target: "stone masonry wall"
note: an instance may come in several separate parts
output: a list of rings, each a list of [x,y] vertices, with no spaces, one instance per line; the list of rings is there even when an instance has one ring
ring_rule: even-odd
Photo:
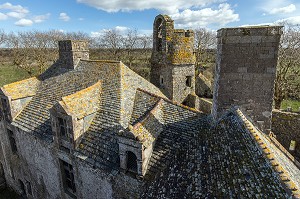
[[[270,128],[272,106],[273,98],[274,82],[275,78],[278,53],[278,46],[282,32],[281,27],[276,26],[248,27],[221,29],[217,32],[218,44],[216,70],[216,77],[214,91],[214,98],[212,111],[214,118],[218,118],[221,112],[234,105],[239,106],[242,111],[249,116],[258,127],[264,131]]]
[[[151,72],[150,81],[156,86],[170,99],[182,103],[189,94],[193,94],[195,91],[195,75],[194,70],[195,57],[193,53],[194,32],[192,30],[174,29],[174,22],[168,15],[159,15],[154,19],[153,32],[153,47],[151,59]]]
[[[272,132],[276,135],[276,139],[288,150],[290,145],[291,140],[297,141],[296,142],[296,146],[295,151],[288,151],[293,155],[294,155],[297,160],[300,161],[300,114],[298,113],[283,112],[278,110],[273,110],[272,121]]]

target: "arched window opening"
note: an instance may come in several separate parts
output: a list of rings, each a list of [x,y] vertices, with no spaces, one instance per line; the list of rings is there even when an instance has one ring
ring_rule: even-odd
[[[156,35],[157,40],[156,49],[158,51],[162,51],[162,37],[163,39],[162,33],[163,35],[162,30],[163,23],[162,19],[158,19],[156,22],[157,36]]]
[[[137,159],[136,155],[132,152],[131,151],[127,151],[127,170],[131,172],[137,173]]]

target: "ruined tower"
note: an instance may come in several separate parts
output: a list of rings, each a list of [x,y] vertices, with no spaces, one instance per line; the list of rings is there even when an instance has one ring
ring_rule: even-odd
[[[88,42],[86,41],[79,41],[67,40],[63,40],[58,42],[59,48],[59,63],[65,68],[74,69],[78,63],[80,59],[88,60],[89,59],[89,55]]]
[[[151,73],[150,82],[160,88],[163,93],[169,98],[180,103],[184,101],[189,94],[194,93],[195,89],[195,67],[194,69],[195,58],[193,52],[194,32],[190,30],[178,29],[174,29],[174,22],[168,15],[159,15],[154,19],[153,32],[153,48],[151,60]]]
[[[245,114],[249,116],[258,127],[265,132],[270,129],[274,88],[274,84],[276,73],[276,69],[278,54],[278,49],[280,38],[282,31],[280,26],[259,26],[255,27],[250,27],[232,28],[220,29],[217,36],[218,40],[218,45],[215,76],[215,81],[212,114],[217,119],[221,112],[236,104]]]

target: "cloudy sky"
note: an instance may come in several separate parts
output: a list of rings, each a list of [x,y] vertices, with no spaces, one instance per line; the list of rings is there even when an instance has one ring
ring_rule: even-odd
[[[280,21],[285,20],[293,24],[300,24],[300,0],[189,0],[43,0],[0,0],[0,28],[7,32],[14,31],[37,30],[50,30],[54,29],[68,32],[71,31],[82,31],[92,35],[96,35],[101,31],[114,28],[120,31],[131,29],[137,29],[143,33],[151,33],[153,20],[155,16],[162,13],[170,15],[175,20],[176,28],[194,28],[205,27],[212,30],[216,30],[223,27],[229,27],[247,25],[268,24]]]

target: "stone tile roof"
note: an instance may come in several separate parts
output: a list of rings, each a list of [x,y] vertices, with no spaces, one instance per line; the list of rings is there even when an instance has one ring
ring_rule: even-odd
[[[4,85],[1,89],[4,94],[10,97],[14,100],[14,99],[18,99],[28,97],[34,96],[40,83],[40,82],[36,77],[32,77],[32,78],[27,79],[16,82],[6,85]]]
[[[79,105],[90,100],[95,103],[97,112],[88,129],[80,139],[75,155],[97,168],[110,171],[119,169],[119,150],[117,140],[118,133],[122,130],[128,133],[136,128],[142,131],[131,133],[145,143],[156,141],[144,178],[146,183],[142,198],[259,198],[287,198],[290,189],[296,189],[293,183],[289,182],[289,187],[282,183],[285,178],[272,168],[272,161],[268,159],[269,155],[263,155],[265,150],[260,148],[259,141],[264,139],[256,140],[234,113],[230,112],[213,129],[211,118],[200,112],[175,103],[169,100],[154,86],[136,74],[120,62],[108,61],[81,61],[75,70],[62,70],[60,76],[54,71],[55,66],[40,77],[40,82],[32,99],[15,119],[13,124],[29,133],[33,133],[41,138],[52,141],[52,136],[49,111],[52,106],[59,101],[67,107],[73,107],[79,118],[85,116],[89,110],[82,111]],[[99,93],[92,97],[94,91]]]
[[[85,89],[79,91],[73,94],[64,97],[63,96],[61,101],[59,102],[61,105],[68,113],[70,115],[76,116],[76,118],[81,119],[86,116],[99,110],[100,106],[100,101],[101,85],[100,81],[95,84]]]
[[[32,132],[39,136],[44,138],[47,140],[52,140],[52,132],[50,120],[50,116],[49,109],[56,103],[62,99],[62,97],[67,96],[86,88],[96,83],[98,78],[94,75],[80,71],[71,71],[61,75],[52,77],[44,80],[39,87],[36,94],[28,104],[14,120],[13,124],[22,129],[28,132]]]
[[[288,198],[291,193],[290,188],[284,185],[279,173],[273,169],[269,159],[264,155],[257,141],[245,127],[236,114],[228,113],[214,128],[210,124],[209,118],[195,118],[193,127],[198,125],[198,129],[184,131],[185,133],[168,128],[167,130],[161,133],[157,141],[151,164],[155,172],[156,166],[162,164],[163,172],[156,172],[156,178],[152,181],[146,183],[144,192],[140,198]],[[178,122],[183,124],[186,122]]]

